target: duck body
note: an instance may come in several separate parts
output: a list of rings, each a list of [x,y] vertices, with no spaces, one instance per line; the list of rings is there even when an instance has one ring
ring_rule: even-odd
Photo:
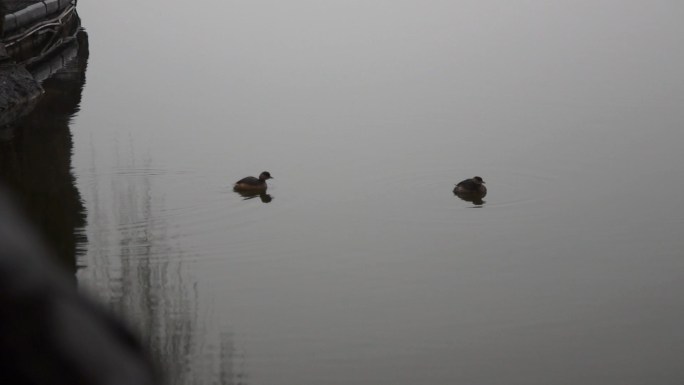
[[[239,191],[253,191],[255,192],[264,191],[268,188],[266,180],[273,179],[268,171],[265,171],[260,174],[258,178],[251,176],[243,178],[236,182],[234,186],[234,190]]]
[[[487,189],[482,178],[476,175],[475,177],[461,181],[455,187],[453,191],[456,194],[475,194],[481,196],[486,195]]]

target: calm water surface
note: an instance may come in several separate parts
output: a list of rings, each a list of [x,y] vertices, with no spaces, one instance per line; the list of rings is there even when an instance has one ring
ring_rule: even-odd
[[[79,2],[79,12],[91,40],[87,79],[78,114],[70,121],[73,138],[72,170],[87,216],[77,278],[81,287],[127,318],[165,367],[170,384],[636,384],[676,384],[684,382],[684,300],[684,151],[684,8],[670,1],[453,1],[269,1],[123,2]],[[233,181],[265,170],[274,176],[267,199],[245,199],[231,190]],[[490,192],[481,205],[459,199],[451,192],[456,181],[476,175],[484,177]]]

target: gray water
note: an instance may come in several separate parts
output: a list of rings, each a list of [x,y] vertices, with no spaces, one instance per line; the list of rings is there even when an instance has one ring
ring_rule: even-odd
[[[70,121],[73,138],[72,170],[87,216],[77,278],[80,286],[127,319],[164,367],[170,384],[408,384],[679,384],[683,382],[684,330],[684,194],[684,7],[674,1],[305,1],[139,1],[79,2],[79,12],[91,41],[87,80],[78,114]],[[233,181],[266,170],[272,173],[268,199],[245,199],[231,190]],[[481,205],[462,200],[451,192],[456,181],[480,174],[490,190]]]

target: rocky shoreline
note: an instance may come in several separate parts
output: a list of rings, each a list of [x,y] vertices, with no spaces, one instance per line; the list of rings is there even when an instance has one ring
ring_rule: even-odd
[[[80,20],[75,10],[76,0],[47,0],[43,1],[27,0],[0,0],[0,29],[2,33],[0,41],[0,127],[9,124],[24,114],[43,93],[41,84],[44,76],[37,76],[41,61],[48,61],[67,45],[80,27]],[[53,39],[56,35],[60,39]]]
[[[12,60],[4,56],[0,67],[0,125],[5,125],[10,123],[22,115],[25,106],[29,104],[43,93],[43,89],[38,82],[25,67],[18,65]],[[4,50],[4,47],[0,47],[0,56]]]

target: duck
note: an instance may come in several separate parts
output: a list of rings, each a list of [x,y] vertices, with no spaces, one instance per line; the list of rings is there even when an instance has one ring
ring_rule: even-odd
[[[456,185],[453,191],[456,194],[463,194],[478,195],[482,197],[486,196],[487,190],[484,180],[479,176],[474,176],[473,178],[467,179],[460,182]]]
[[[268,187],[266,181],[273,178],[268,171],[265,171],[260,174],[258,178],[251,176],[243,178],[236,182],[234,186],[234,190],[239,191],[266,191]]]

